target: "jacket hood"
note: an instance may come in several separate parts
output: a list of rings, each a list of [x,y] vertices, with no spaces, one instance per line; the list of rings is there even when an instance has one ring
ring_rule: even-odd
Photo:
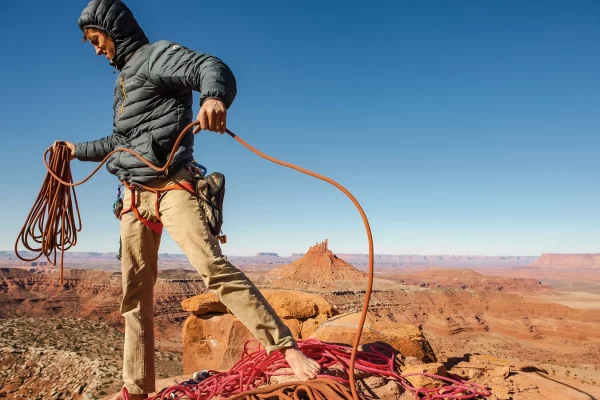
[[[144,32],[137,22],[129,8],[121,0],[91,0],[84,9],[79,17],[78,24],[82,31],[87,28],[94,28],[99,29],[107,33],[115,43],[115,55],[111,64],[121,71],[127,61],[135,51],[144,45],[150,43]]]

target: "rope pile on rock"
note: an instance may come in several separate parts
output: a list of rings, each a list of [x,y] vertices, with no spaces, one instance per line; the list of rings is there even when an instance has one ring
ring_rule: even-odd
[[[299,348],[306,356],[315,360],[323,367],[317,379],[306,381],[293,381],[270,385],[270,379],[275,376],[290,375],[289,366],[280,352],[276,351],[269,354],[254,340],[246,342],[241,359],[227,372],[208,371],[208,377],[200,382],[189,381],[160,390],[151,400],[174,399],[208,400],[218,397],[233,400],[299,399],[330,400],[353,400],[352,394],[348,386],[350,361],[352,349],[350,346],[327,343],[314,339],[298,340]],[[397,381],[406,391],[413,392],[416,399],[471,399],[490,396],[490,392],[480,385],[462,380],[458,377],[446,377],[422,372],[403,374],[399,371],[399,363],[392,348],[372,343],[368,348],[358,351],[355,363],[359,376],[376,376]],[[414,388],[405,377],[423,375],[445,382],[441,388]],[[125,388],[122,393],[125,400],[129,398]],[[359,393],[359,399],[366,399],[363,395]]]
[[[445,381],[449,384],[440,389],[428,389],[412,387],[396,369],[394,353],[386,354],[382,347],[374,347],[368,351],[359,351],[359,343],[366,318],[373,284],[374,268],[374,254],[372,233],[365,213],[353,195],[340,184],[327,177],[266,155],[248,144],[228,129],[227,134],[254,153],[272,162],[298,171],[329,183],[341,190],[353,203],[362,217],[367,235],[369,250],[369,266],[367,287],[360,320],[352,348],[311,340],[299,341],[300,350],[320,363],[324,369],[318,379],[310,381],[291,382],[274,386],[258,387],[268,383],[270,377],[282,374],[279,369],[289,367],[280,352],[274,352],[269,355],[259,347],[252,352],[247,342],[243,356],[233,368],[226,372],[213,374],[208,379],[196,384],[177,385],[162,391],[155,399],[188,399],[207,400],[217,396],[224,398],[249,400],[268,399],[300,400],[306,398],[313,400],[359,400],[365,397],[357,392],[355,370],[396,380],[407,390],[414,392],[417,400],[421,394],[427,399],[471,399],[477,396],[490,396],[489,392],[477,385],[459,380],[425,373],[415,373],[409,375],[425,375]],[[152,164],[137,153],[127,148],[118,148],[110,152],[86,178],[77,183],[73,182],[70,166],[70,151],[64,142],[46,150],[43,159],[48,173],[37,198],[15,243],[15,253],[23,260],[28,260],[17,252],[19,241],[29,250],[38,252],[38,257],[44,255],[49,259],[53,254],[56,265],[56,250],[61,249],[61,286],[63,282],[63,252],[77,243],[77,231],[81,231],[81,222],[74,188],[88,181],[115,152],[129,152],[155,171],[167,174],[176,151],[187,132],[200,122],[196,121],[187,125],[179,135],[165,164],[161,167]],[[343,376],[331,374],[336,366]],[[123,398],[129,399],[127,391],[123,389]],[[31,241],[38,243],[40,248],[32,247]]]

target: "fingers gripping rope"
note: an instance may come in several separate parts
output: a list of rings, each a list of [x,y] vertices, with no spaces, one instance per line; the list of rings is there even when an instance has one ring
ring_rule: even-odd
[[[288,366],[280,352],[274,352],[268,357],[263,349],[250,352],[247,347],[241,360],[227,373],[217,374],[194,387],[180,386],[166,389],[158,398],[165,399],[187,397],[191,399],[207,400],[217,395],[232,395],[231,399],[257,400],[277,398],[295,400],[302,398],[337,400],[358,400],[363,398],[356,390],[355,368],[398,380],[406,389],[414,392],[417,399],[421,393],[428,399],[457,398],[471,399],[480,396],[490,396],[489,392],[472,384],[466,384],[454,379],[440,378],[450,383],[443,394],[434,393],[429,389],[412,388],[394,369],[393,355],[389,358],[379,351],[373,352],[362,352],[357,364],[359,343],[367,313],[373,284],[374,258],[372,233],[366,216],[358,201],[342,186],[329,178],[269,156],[252,147],[228,129],[228,134],[238,142],[259,156],[277,164],[290,168],[330,183],[346,194],[356,207],[364,222],[369,245],[369,266],[367,288],[358,329],[350,353],[348,348],[314,341],[299,341],[300,349],[308,356],[316,360],[326,368],[338,364],[342,366],[348,379],[323,375],[317,380],[305,382],[293,382],[283,385],[256,388],[266,383],[269,376],[277,375],[277,370]],[[74,183],[71,175],[69,150],[64,143],[46,150],[43,156],[47,174],[39,194],[15,243],[15,252],[21,260],[32,261],[44,255],[49,261],[52,255],[56,265],[56,250],[61,250],[60,277],[62,286],[64,251],[77,244],[77,232],[81,230],[81,220],[74,188],[88,181],[114,153],[122,151],[130,153],[156,172],[163,173],[167,172],[177,150],[186,133],[199,122],[192,122],[180,133],[164,166],[160,167],[153,165],[136,152],[125,148],[118,148],[109,153],[95,169],[83,180]],[[28,250],[39,253],[34,259],[26,259],[18,253],[19,240]],[[125,388],[122,395],[125,399],[129,397]],[[40,247],[32,247],[31,241],[38,243]],[[345,384],[350,384],[350,393]]]

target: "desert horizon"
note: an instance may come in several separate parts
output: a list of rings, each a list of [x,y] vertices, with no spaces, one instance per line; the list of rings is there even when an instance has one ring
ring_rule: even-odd
[[[374,289],[370,303],[365,340],[382,340],[425,365],[441,365],[450,372],[490,388],[496,399],[542,399],[559,392],[566,399],[579,399],[578,395],[600,396],[597,384],[600,380],[600,267],[597,254],[566,255],[547,253],[539,256],[455,256],[376,255]],[[102,398],[118,390],[120,354],[123,328],[118,309],[121,291],[119,261],[110,253],[71,252],[65,255],[65,285],[59,286],[57,267],[15,263],[10,252],[0,252],[0,311],[1,325],[0,359],[8,365],[31,362],[42,347],[51,360],[76,374],[88,375],[89,384],[83,386],[71,378],[60,385],[40,379],[42,369],[19,372],[0,380],[6,393],[37,393],[43,396],[69,393],[74,398]],[[334,253],[326,240],[307,247],[305,253],[284,257],[262,251],[252,256],[227,257],[254,282],[281,314],[297,339],[314,338],[326,341],[344,341],[352,333],[343,331],[362,308],[366,283],[366,254],[346,255]],[[157,379],[183,378],[202,368],[227,369],[241,351],[240,342],[250,338],[237,319],[211,301],[201,278],[183,255],[161,255],[155,297]],[[289,301],[316,302],[316,311],[299,311],[286,305]],[[83,332],[90,329],[101,330],[111,341],[101,344]],[[395,389],[388,394],[380,393],[379,399],[399,399],[402,394]],[[66,343],[63,334],[82,336],[73,343]],[[203,350],[209,337],[214,348],[208,354]],[[103,373],[96,373],[88,365],[102,365]],[[512,372],[502,375],[497,368],[507,368]],[[23,333],[33,329],[38,337]],[[370,332],[388,332],[380,337]]]
[[[135,400],[167,398],[185,400],[600,400],[600,195],[599,30],[600,2],[326,2],[275,2],[82,0],[45,2],[6,1],[0,9],[0,30],[4,38],[3,88],[0,92],[3,186],[0,249],[0,400]]]

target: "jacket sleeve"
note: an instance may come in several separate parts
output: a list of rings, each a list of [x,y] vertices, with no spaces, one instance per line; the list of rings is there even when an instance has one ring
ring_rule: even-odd
[[[187,88],[201,93],[200,104],[210,97],[222,100],[227,109],[231,106],[237,93],[236,81],[232,72],[226,64],[214,56],[197,52],[177,44],[166,42],[159,42],[157,47],[151,54],[148,65],[150,81],[157,86],[172,89]]]
[[[98,162],[100,161],[117,146],[124,143],[124,138],[118,131],[113,131],[113,134],[100,139],[88,142],[83,142],[76,145],[75,152],[75,157],[81,161],[93,161]]]

